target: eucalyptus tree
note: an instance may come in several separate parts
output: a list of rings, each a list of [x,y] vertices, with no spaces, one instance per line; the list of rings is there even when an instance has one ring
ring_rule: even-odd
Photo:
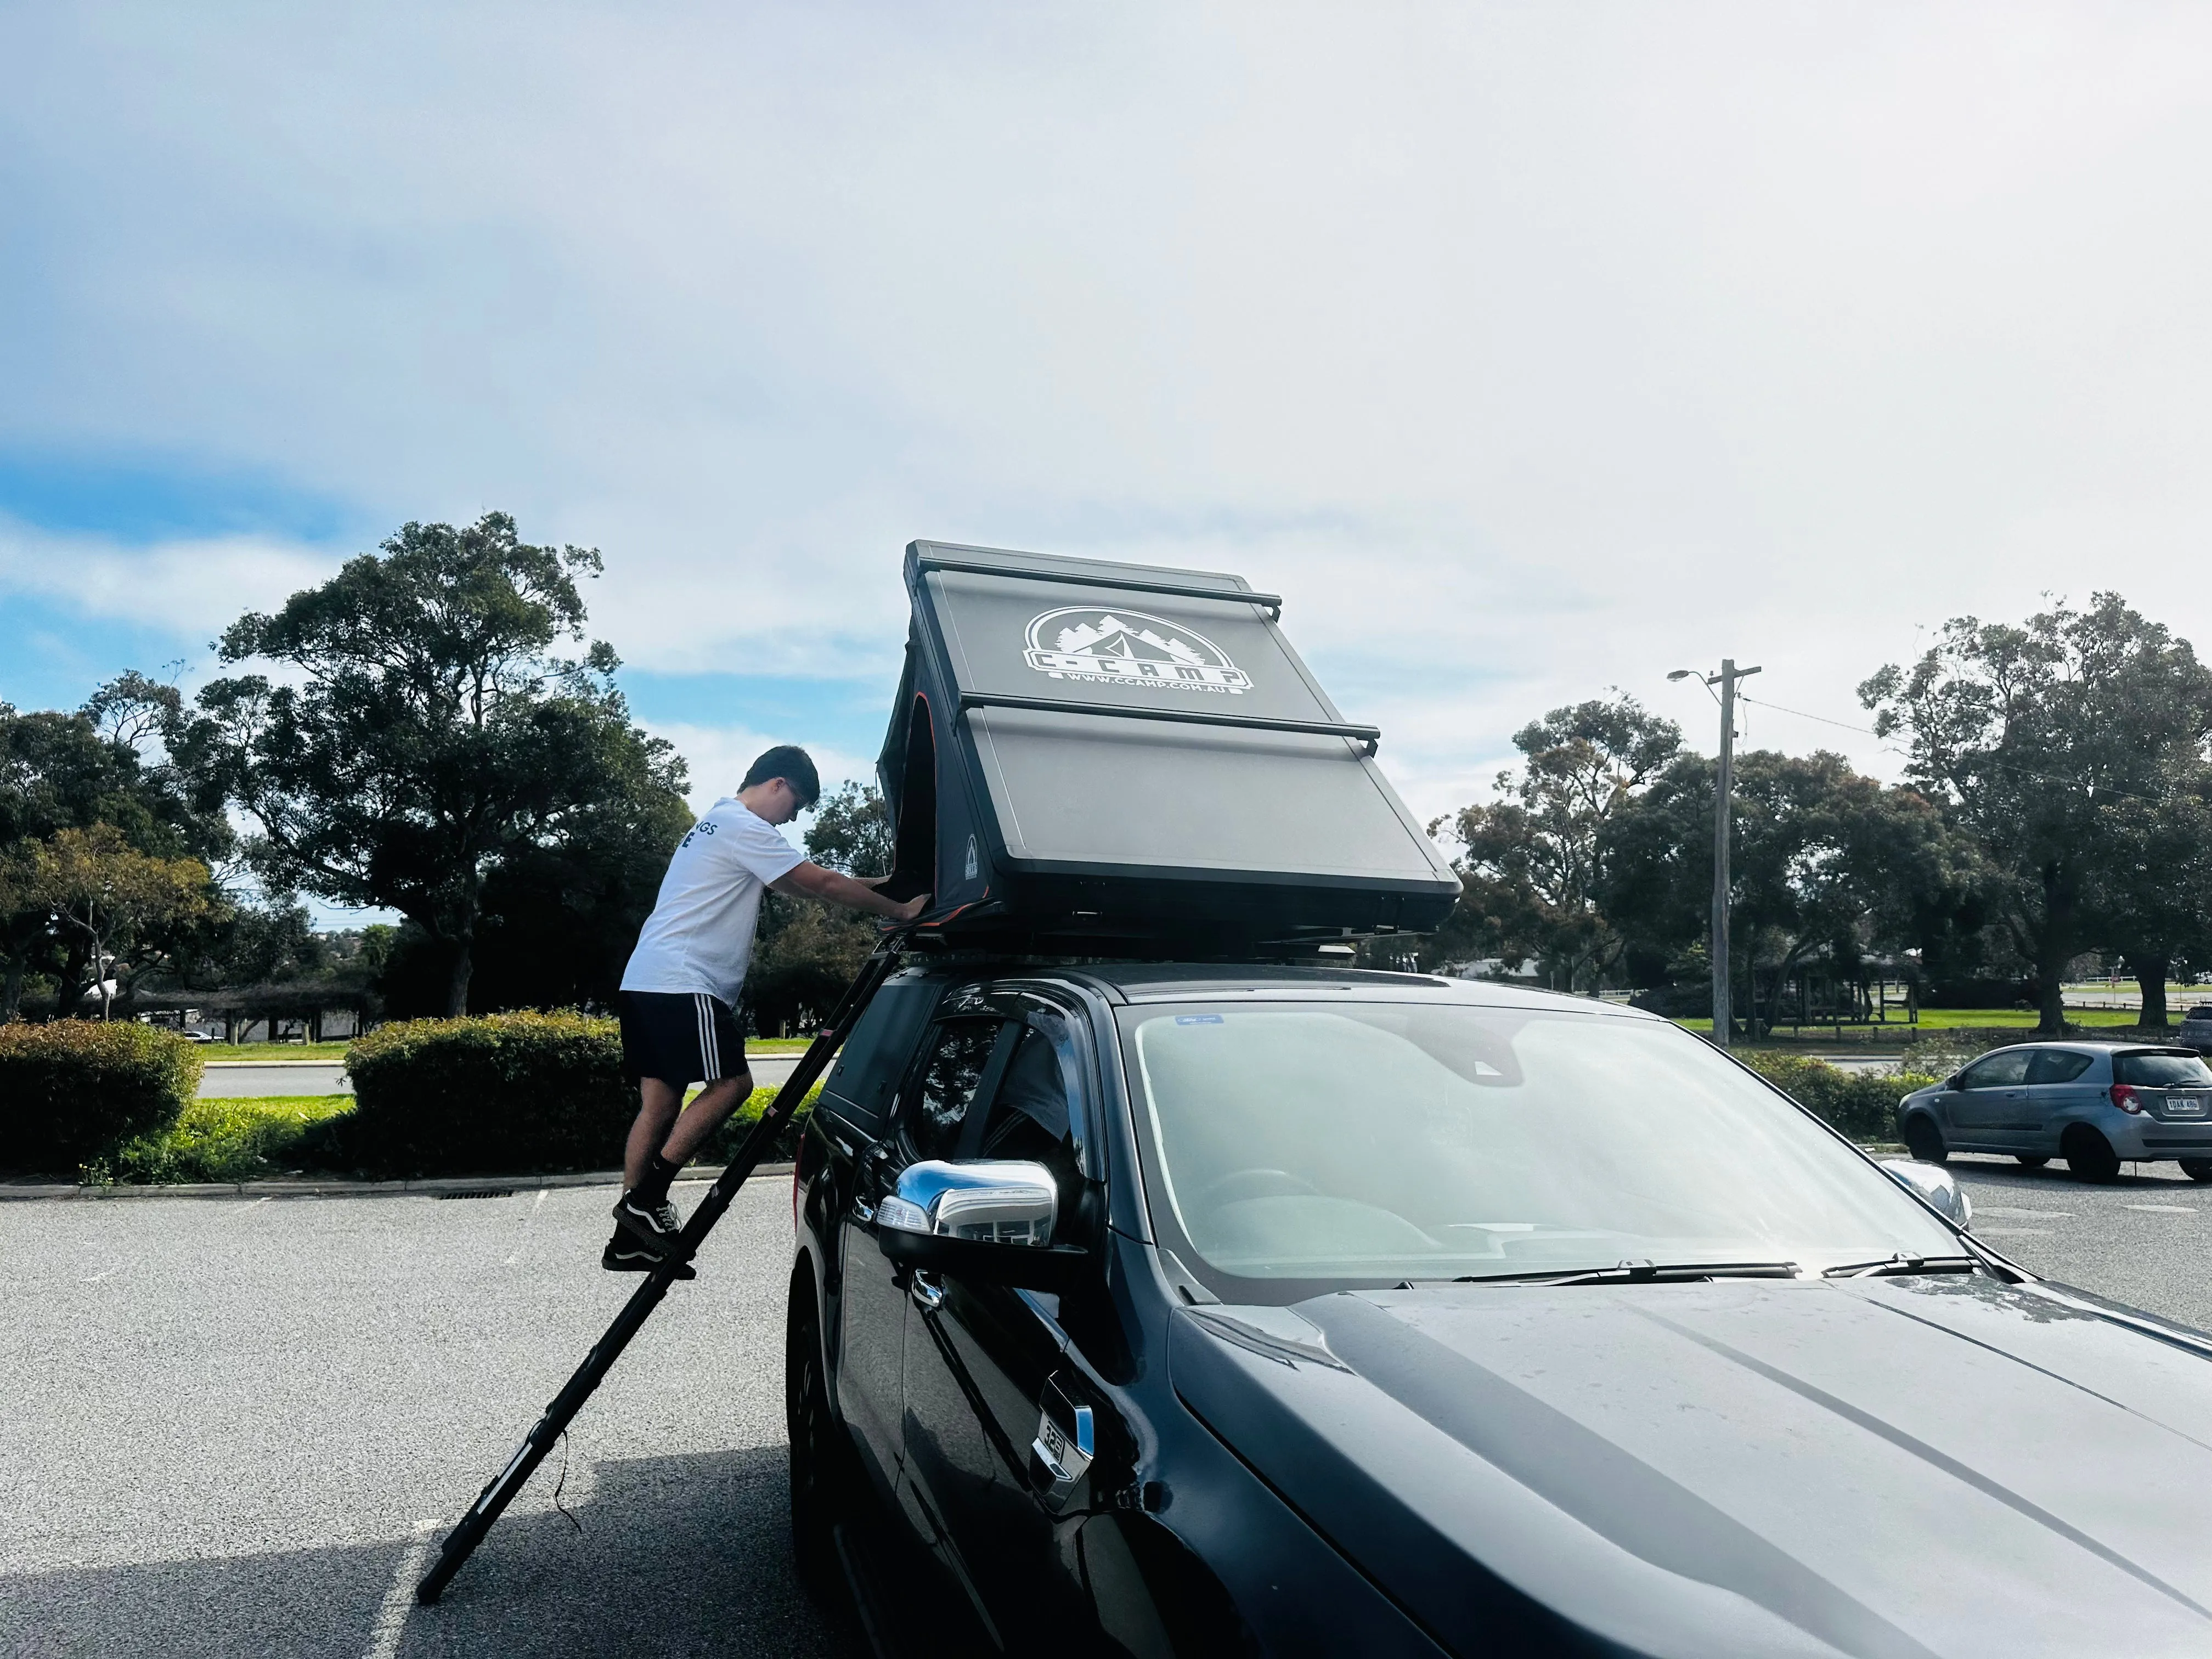
[[[328,582],[294,594],[279,611],[241,617],[217,642],[223,664],[269,667],[213,681],[169,727],[170,749],[195,780],[202,803],[233,802],[254,829],[249,851],[265,884],[276,893],[307,892],[342,906],[395,909],[413,921],[441,957],[446,1012],[465,1012],[487,880],[501,865],[580,832],[627,793],[681,794],[682,766],[668,745],[636,728],[611,678],[619,663],[609,645],[587,640],[579,580],[600,574],[597,550],[525,544],[509,515],[493,512],[469,526],[409,523],[376,552],[350,558]]]
[[[1946,804],[1952,821],[1972,836],[1993,878],[1998,917],[2035,973],[2042,1032],[2063,1030],[2063,984],[2069,961],[2112,933],[2112,884],[2103,878],[2127,859],[2130,814],[2151,812],[2166,794],[2166,780],[2199,762],[2212,731],[2212,677],[2186,641],[2132,611],[2117,593],[2099,592],[2085,611],[2058,604],[2018,626],[1955,617],[1910,671],[1888,665],[1858,688],[1881,734],[1905,737],[1910,778]]]
[[[1618,963],[1623,941],[1597,902],[1605,878],[1605,826],[1681,749],[1679,726],[1645,710],[1635,698],[1617,691],[1610,697],[1556,708],[1516,733],[1512,740],[1524,760],[1496,777],[1497,800],[1473,805],[1429,827],[1459,842],[1462,896],[1431,951],[1467,950],[1540,959],[1550,981],[1564,990],[1590,984]]]

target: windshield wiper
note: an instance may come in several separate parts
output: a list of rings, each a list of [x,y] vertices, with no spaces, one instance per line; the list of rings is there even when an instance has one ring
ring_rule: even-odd
[[[1794,1279],[1801,1273],[1797,1263],[1790,1261],[1656,1264],[1647,1260],[1624,1261],[1613,1267],[1567,1271],[1543,1270],[1498,1274],[1463,1275],[1451,1283],[1511,1283],[1558,1285],[1693,1281],[1722,1278]]]
[[[1835,1266],[1822,1270],[1823,1279],[1908,1275],[1911,1274],[1971,1272],[1982,1265],[1977,1257],[1967,1255],[1924,1257],[1900,1251],[1888,1257],[1873,1261]]]

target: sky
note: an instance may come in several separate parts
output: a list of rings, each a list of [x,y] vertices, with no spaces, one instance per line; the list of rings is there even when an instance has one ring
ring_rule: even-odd
[[[865,775],[883,733],[907,622],[898,558],[915,537],[1237,572],[1286,599],[1283,625],[1348,718],[1382,728],[1382,765],[1423,818],[1484,797],[1525,721],[1618,686],[1713,746],[1712,703],[1668,669],[1757,662],[1744,740],[1897,773],[1853,687],[1959,614],[2010,619],[2105,588],[2212,647],[2212,584],[2196,574],[2211,519],[2212,9],[2008,4],[902,5],[3,5],[0,7],[0,702],[68,708],[126,666],[205,683],[222,627],[319,580],[404,524],[512,512],[526,540],[599,547],[606,571],[586,596],[640,720],[677,743],[708,801],[769,741],[807,743],[830,777]]]

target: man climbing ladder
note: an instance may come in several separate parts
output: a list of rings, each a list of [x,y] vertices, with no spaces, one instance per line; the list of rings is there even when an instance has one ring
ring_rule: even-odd
[[[757,758],[735,795],[719,799],[678,844],[625,971],[617,999],[626,1075],[639,1085],[642,1106],[626,1142],[623,1192],[614,1210],[617,1227],[601,1257],[607,1270],[646,1272],[662,1261],[683,1231],[668,1192],[676,1174],[753,1089],[736,1012],[750,960],[763,889],[821,898],[900,922],[910,921],[927,906],[927,894],[902,903],[883,896],[872,884],[807,862],[776,830],[813,805],[820,792],[817,770],[803,749],[783,744]],[[684,1094],[693,1081],[706,1086],[687,1110]],[[678,1276],[694,1276],[685,1263]]]

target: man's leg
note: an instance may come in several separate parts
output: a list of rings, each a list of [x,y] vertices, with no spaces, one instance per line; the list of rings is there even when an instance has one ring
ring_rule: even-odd
[[[753,1091],[753,1083],[749,1069],[709,1084],[676,1118],[659,1150],[661,1158],[680,1169]]]
[[[670,1127],[676,1121],[682,1104],[683,1089],[657,1079],[647,1078],[639,1080],[642,1105],[627,1139],[624,1165],[624,1188],[635,1191],[646,1179],[652,1157],[665,1142]]]

